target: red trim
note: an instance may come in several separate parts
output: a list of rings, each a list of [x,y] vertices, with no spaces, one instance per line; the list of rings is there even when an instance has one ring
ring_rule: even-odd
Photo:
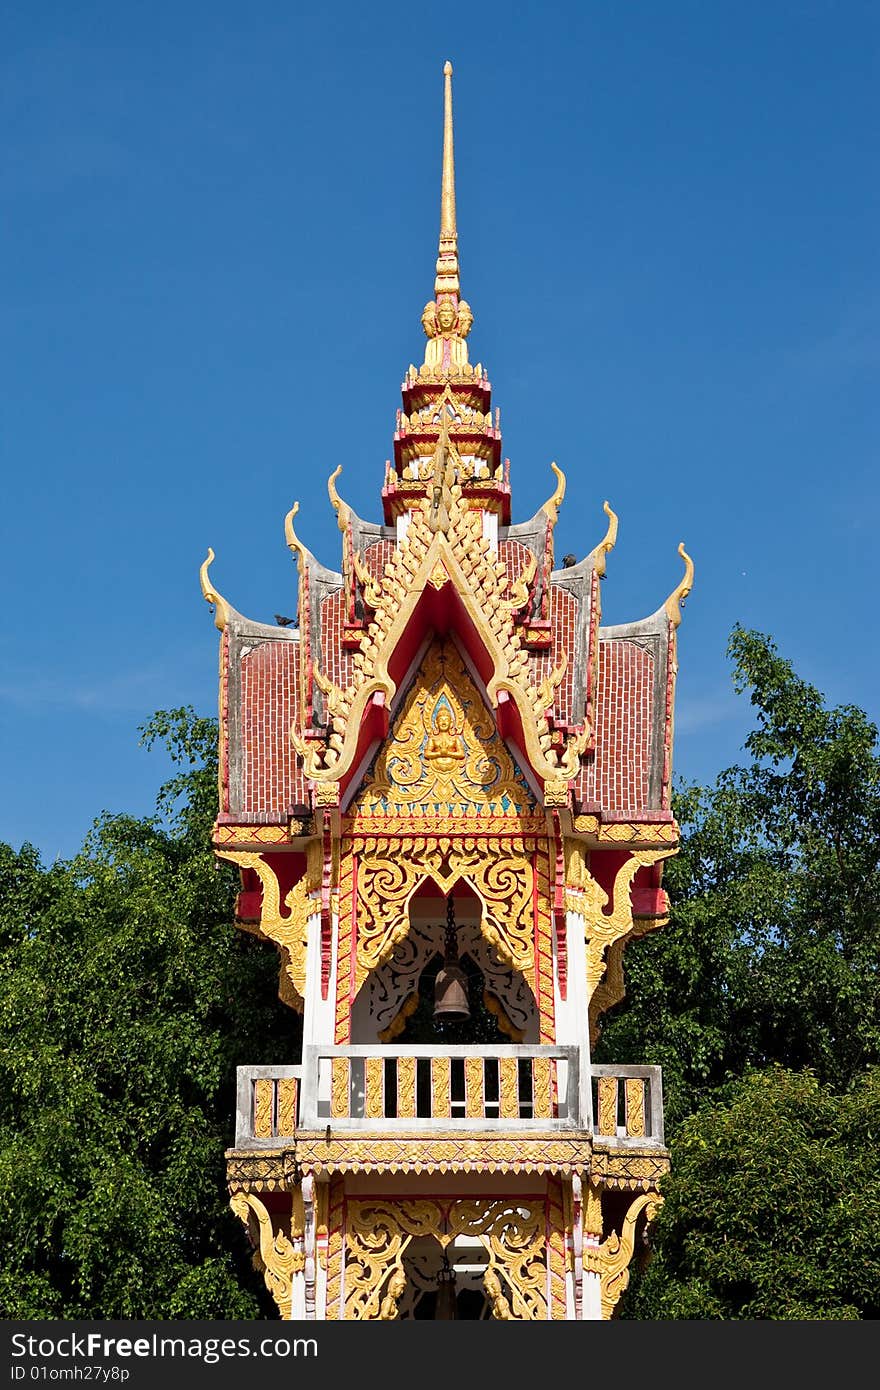
[[[326,1000],[328,996],[331,962],[332,936],[331,893],[332,873],[332,847],[331,820],[329,811],[325,810],[323,814],[323,856],[321,894],[321,999]]]
[[[567,923],[565,905],[565,883],[563,841],[558,811],[553,810],[553,824],[555,863],[553,906],[553,915],[557,941],[557,955],[560,997],[564,1002],[567,998]]]

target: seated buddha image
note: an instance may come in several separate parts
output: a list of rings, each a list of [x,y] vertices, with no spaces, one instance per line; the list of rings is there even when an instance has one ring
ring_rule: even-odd
[[[452,714],[448,707],[443,704],[435,713],[432,723],[432,732],[427,741],[425,749],[425,758],[440,776],[447,777],[456,772],[466,757],[466,749],[462,738],[455,730]]]

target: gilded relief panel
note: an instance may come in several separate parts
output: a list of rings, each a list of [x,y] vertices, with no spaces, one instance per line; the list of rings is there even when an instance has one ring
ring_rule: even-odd
[[[537,1002],[541,1016],[541,1040],[552,1040],[553,1005],[548,865],[545,820],[525,779],[497,731],[495,723],[453,642],[436,642],[427,653],[398,712],[390,734],[344,821],[339,887],[340,935],[337,981],[337,1043],[348,1041],[351,1005],[370,973],[386,966],[410,931],[409,902],[420,885],[430,879],[443,897],[453,894],[457,884],[467,883],[481,903],[480,932],[505,968],[523,974]]]

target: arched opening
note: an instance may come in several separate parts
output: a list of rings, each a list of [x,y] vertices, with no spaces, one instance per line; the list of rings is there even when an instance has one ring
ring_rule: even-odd
[[[419,1237],[410,1242],[403,1258],[403,1269],[407,1282],[398,1304],[397,1320],[481,1320],[491,1317],[491,1306],[482,1283],[488,1266],[488,1255],[484,1244],[476,1238],[458,1235],[447,1244],[444,1271],[444,1248],[436,1237]],[[441,1292],[444,1275],[451,1283],[452,1297]]]
[[[459,962],[465,977],[469,1016],[463,1022],[436,1015],[434,986],[445,955],[447,900],[434,880],[427,876],[410,898],[407,908],[409,930],[396,946],[389,961],[369,975],[358,994],[351,1015],[351,1042],[358,1044],[381,1043],[484,1047],[511,1042],[537,1043],[539,1039],[539,1016],[534,996],[523,974],[503,962],[481,931],[483,904],[466,880],[460,878],[452,888]]]

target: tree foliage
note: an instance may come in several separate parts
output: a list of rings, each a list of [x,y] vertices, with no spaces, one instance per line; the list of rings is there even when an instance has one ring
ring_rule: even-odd
[[[664,1199],[652,1231],[653,1256],[627,1298],[627,1317],[643,1319],[764,1319],[785,1320],[876,1319],[880,1314],[880,1166],[876,1155],[880,1130],[880,1067],[867,1071],[842,1095],[820,1085],[812,1073],[771,1067],[727,1084],[681,1125],[675,1141],[673,1171],[662,1183]]]
[[[735,628],[729,644],[737,690],[749,692],[757,723],[746,742],[748,761],[721,774],[714,786],[679,789],[674,808],[682,828],[682,852],[667,865],[672,917],[664,929],[631,945],[626,955],[627,999],[605,1026],[597,1058],[662,1064],[674,1170],[661,1187],[668,1203],[657,1225],[657,1254],[641,1293],[627,1298],[628,1315],[670,1317],[875,1317],[877,1264],[873,1296],[854,1272],[857,1258],[871,1259],[864,1192],[877,1193],[876,1123],[880,1050],[880,760],[876,728],[858,707],[828,708],[816,688],[799,678],[765,635]],[[858,1142],[861,1124],[873,1126],[874,1143]],[[843,1258],[848,1240],[855,1256]],[[825,1279],[816,1273],[829,1260]]]
[[[270,1316],[263,1285],[252,1269],[240,1226],[227,1208],[223,1150],[231,1142],[235,1064],[288,1061],[297,1047],[297,1018],[277,1003],[277,959],[274,952],[231,928],[236,876],[210,853],[209,832],[216,805],[216,723],[185,710],[158,713],[143,732],[145,742],[165,741],[178,769],[160,793],[155,817],[105,816],[97,822],[78,857],[44,868],[33,848],[0,846],[0,1316],[7,1318],[201,1318]]]

